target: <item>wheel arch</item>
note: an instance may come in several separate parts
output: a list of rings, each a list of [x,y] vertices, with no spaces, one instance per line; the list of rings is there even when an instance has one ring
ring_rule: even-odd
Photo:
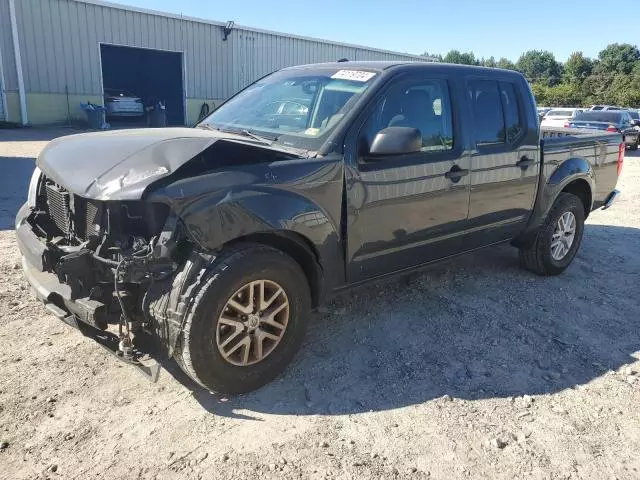
[[[595,189],[595,174],[591,165],[586,159],[579,157],[572,157],[561,163],[549,176],[546,182],[539,187],[534,208],[527,226],[510,244],[519,248],[527,248],[532,245],[536,238],[538,229],[551,210],[559,195],[564,192],[576,195],[582,202],[585,212],[585,220],[590,213],[593,205],[593,193]]]
[[[271,230],[263,232],[257,232],[235,238],[222,246],[224,247],[236,247],[243,244],[253,243],[268,246],[280,251],[291,257],[302,269],[308,281],[310,290],[313,309],[319,305],[325,294],[325,287],[324,274],[320,259],[319,253],[313,243],[307,238],[297,232],[285,230]]]
[[[583,205],[585,214],[585,219],[588,217],[592,207],[593,201],[593,194],[591,186],[584,178],[578,178],[571,181],[564,186],[560,192],[570,193],[578,197],[581,201]]]

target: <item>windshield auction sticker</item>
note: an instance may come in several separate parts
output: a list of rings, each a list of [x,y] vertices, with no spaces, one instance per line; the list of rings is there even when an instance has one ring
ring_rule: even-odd
[[[340,70],[330,77],[334,79],[348,80],[362,82],[366,82],[375,76],[377,74],[374,72],[363,71],[353,70]]]

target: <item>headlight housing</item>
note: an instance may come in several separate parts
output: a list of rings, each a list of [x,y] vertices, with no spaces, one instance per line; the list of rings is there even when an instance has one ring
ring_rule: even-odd
[[[38,189],[42,174],[41,170],[36,166],[33,172],[29,185],[27,200],[27,205],[31,208],[35,208]]]

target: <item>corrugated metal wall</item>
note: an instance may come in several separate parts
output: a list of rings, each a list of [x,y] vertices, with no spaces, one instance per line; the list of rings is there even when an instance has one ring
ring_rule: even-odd
[[[115,6],[76,0],[18,0],[16,4],[26,92],[34,93],[64,93],[67,86],[70,94],[101,94],[101,80],[99,42],[138,47],[179,51],[184,52],[186,96],[190,98],[226,98],[252,81],[274,70],[291,65],[335,60],[344,57],[354,60],[390,60],[417,59],[412,56],[343,45],[255,30],[235,28],[226,42],[222,41],[223,25],[186,19],[174,18]],[[0,0],[1,37],[5,67],[14,65],[8,16],[8,0]],[[15,71],[5,72],[8,88],[15,88]]]
[[[4,79],[5,83],[4,87],[6,91],[17,91],[17,76],[15,66],[15,61],[10,20],[9,0],[0,0],[0,51],[2,58]]]

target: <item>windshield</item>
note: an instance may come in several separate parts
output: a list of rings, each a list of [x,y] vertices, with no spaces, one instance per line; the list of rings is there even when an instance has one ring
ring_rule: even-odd
[[[636,120],[640,119],[640,113],[636,111],[628,111],[628,112],[632,119]]]
[[[277,72],[253,84],[228,101],[197,125],[202,128],[213,128],[225,131],[263,136],[270,140],[288,146],[310,150],[319,149],[326,139],[328,135],[372,83],[377,74],[375,71],[329,68],[319,69],[293,69]]]
[[[620,121],[622,114],[618,111],[619,112],[611,111],[585,111],[587,112],[582,112],[576,115],[575,121],[585,121],[617,123]]]

